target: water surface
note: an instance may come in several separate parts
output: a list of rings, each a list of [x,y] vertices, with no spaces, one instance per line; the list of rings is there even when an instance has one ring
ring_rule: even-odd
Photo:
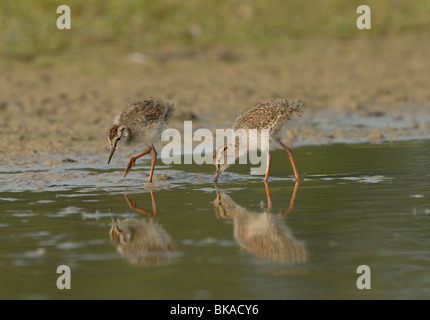
[[[111,166],[106,166],[106,155],[78,158],[52,167],[35,165],[15,168],[0,168],[1,183],[0,190],[0,299],[19,299],[430,299],[430,140],[379,144],[366,144],[299,147],[294,150],[295,160],[305,179],[296,190],[294,206],[288,214],[295,185],[287,155],[281,150],[273,152],[271,176],[267,190],[261,176],[250,176],[248,165],[235,165],[222,175],[217,188],[213,183],[214,167],[207,165],[184,165],[166,166],[157,161],[156,174],[161,175],[151,190],[146,184],[149,161],[145,160],[137,164],[125,180],[119,181],[127,160],[119,155]],[[59,276],[56,272],[59,265],[68,265],[71,271],[71,290],[58,290],[56,283]],[[359,265],[367,265],[371,271],[371,289],[359,290],[356,285]],[[272,208],[268,213],[268,190],[271,194]],[[154,218],[153,202],[157,208]]]

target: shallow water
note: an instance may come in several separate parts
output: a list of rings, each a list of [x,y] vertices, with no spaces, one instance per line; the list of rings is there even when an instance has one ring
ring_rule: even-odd
[[[296,190],[294,206],[288,214],[283,215],[289,208],[295,185],[290,165],[284,151],[275,151],[268,191],[260,176],[250,176],[248,165],[235,165],[222,175],[217,189],[212,181],[215,168],[209,165],[184,165],[166,166],[159,162],[155,173],[159,175],[152,189],[146,184],[149,160],[139,162],[124,181],[119,179],[127,161],[126,157],[118,155],[111,166],[106,165],[106,154],[90,158],[80,157],[51,166],[34,164],[13,169],[0,167],[1,184],[0,189],[0,299],[21,299],[430,299],[430,140],[371,145],[367,144],[299,147],[294,150],[295,160],[305,179]],[[56,271],[59,265],[68,265],[71,271],[71,289],[59,290],[56,285],[59,275]],[[370,289],[358,290],[357,285],[357,268],[360,264],[370,267]],[[272,195],[272,209],[267,213],[267,191]],[[159,209],[153,217],[153,203]],[[135,210],[129,207],[135,201]]]

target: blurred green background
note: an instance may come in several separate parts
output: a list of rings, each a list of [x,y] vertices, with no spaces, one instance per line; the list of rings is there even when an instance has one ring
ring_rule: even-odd
[[[145,48],[188,46],[204,47],[225,45],[240,46],[273,47],[308,37],[324,37],[347,39],[361,35],[365,32],[374,36],[401,33],[430,34],[430,0],[375,0],[371,1],[321,0],[306,1],[300,0],[210,0],[206,1],[184,0],[91,0],[58,1],[52,0],[1,0],[0,5],[0,53],[4,56],[15,58],[30,58],[42,53],[55,54],[62,50],[73,50],[92,45],[113,45],[135,50]],[[372,31],[358,30],[356,26],[357,6],[367,4],[372,10]],[[71,7],[72,25],[71,30],[58,30],[55,25],[59,15],[55,11],[61,3]]]

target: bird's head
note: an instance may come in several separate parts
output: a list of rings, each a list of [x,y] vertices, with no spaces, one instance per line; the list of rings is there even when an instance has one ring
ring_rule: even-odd
[[[108,161],[108,165],[109,164],[114,153],[122,140],[127,140],[129,135],[128,133],[128,129],[123,125],[114,125],[109,129],[107,137],[111,148],[109,157]]]
[[[234,162],[235,157],[234,152],[234,148],[230,148],[226,145],[223,146],[215,150],[213,154],[213,161],[216,168],[215,179],[214,177],[214,182],[218,182],[217,181],[221,173]],[[228,151],[233,151],[231,152]]]

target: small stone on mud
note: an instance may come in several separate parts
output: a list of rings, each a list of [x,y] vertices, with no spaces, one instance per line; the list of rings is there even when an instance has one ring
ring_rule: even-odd
[[[157,180],[167,180],[170,178],[165,174],[156,174],[155,176],[154,174],[154,179]]]
[[[176,118],[182,121],[191,120],[195,120],[197,119],[197,115],[194,112],[190,111],[183,111],[179,113],[178,114]]]
[[[67,163],[75,163],[78,161],[70,158],[66,158],[62,160],[62,162]]]
[[[204,176],[198,176],[200,177],[196,177],[191,180],[194,183],[202,183],[206,182],[206,177]]]
[[[152,182],[148,182],[144,185],[144,189],[148,191],[158,190],[162,190],[162,186],[160,184],[156,184]]]
[[[383,136],[380,130],[376,129],[374,129],[371,133],[367,135],[367,139],[372,140],[379,140],[383,138]]]
[[[366,115],[376,117],[380,117],[385,115],[385,112],[384,111],[376,110],[374,111],[368,111],[368,114]]]
[[[340,130],[336,130],[328,137],[335,139],[339,139],[343,137],[344,135],[342,131]]]

